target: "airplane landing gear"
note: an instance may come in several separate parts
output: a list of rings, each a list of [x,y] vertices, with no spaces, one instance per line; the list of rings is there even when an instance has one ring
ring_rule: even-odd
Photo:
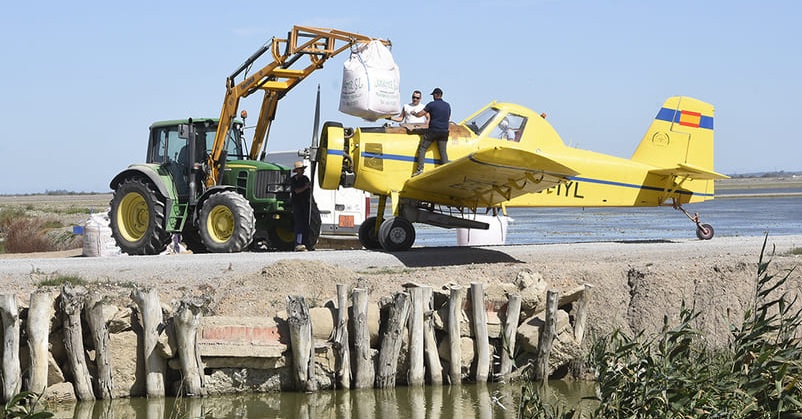
[[[703,223],[699,222],[699,214],[695,212],[693,216],[679,204],[675,201],[673,204],[673,208],[682,211],[690,220],[696,224],[696,233],[697,237],[701,240],[709,240],[713,238],[714,234],[714,230],[711,224]]]
[[[411,222],[402,217],[390,217],[381,224],[379,231],[378,238],[382,248],[387,251],[405,251],[410,249],[415,240],[415,229]]]

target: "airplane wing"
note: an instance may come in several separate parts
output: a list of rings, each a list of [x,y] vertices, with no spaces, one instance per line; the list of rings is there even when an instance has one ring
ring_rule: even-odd
[[[566,181],[568,177],[579,173],[542,154],[512,148],[496,147],[478,151],[409,179],[400,193],[402,197],[443,204],[450,206],[476,208],[494,206],[524,194],[538,192]]]

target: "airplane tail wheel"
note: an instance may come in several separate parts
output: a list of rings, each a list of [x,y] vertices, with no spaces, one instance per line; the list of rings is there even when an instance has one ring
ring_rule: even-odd
[[[713,227],[709,224],[701,224],[697,227],[696,232],[697,237],[701,240],[708,240],[712,239],[714,235],[714,231]]]
[[[387,251],[404,251],[410,249],[415,240],[415,233],[414,226],[407,220],[401,217],[391,217],[383,222],[379,230],[379,241],[383,249]]]
[[[358,233],[359,240],[363,247],[369,250],[377,250],[382,248],[378,236],[378,232],[375,226],[377,217],[371,216],[366,219],[360,226]]]

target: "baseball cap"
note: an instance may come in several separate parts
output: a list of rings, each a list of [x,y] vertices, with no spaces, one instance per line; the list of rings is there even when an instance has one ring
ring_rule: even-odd
[[[438,87],[439,88],[435,88],[430,94],[431,95],[442,95],[443,93],[443,91]]]

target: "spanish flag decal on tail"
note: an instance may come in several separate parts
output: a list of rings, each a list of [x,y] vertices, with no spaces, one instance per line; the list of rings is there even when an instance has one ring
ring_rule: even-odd
[[[695,128],[701,127],[700,126],[702,114],[700,112],[696,112],[685,110],[681,110],[679,114],[679,125]]]

